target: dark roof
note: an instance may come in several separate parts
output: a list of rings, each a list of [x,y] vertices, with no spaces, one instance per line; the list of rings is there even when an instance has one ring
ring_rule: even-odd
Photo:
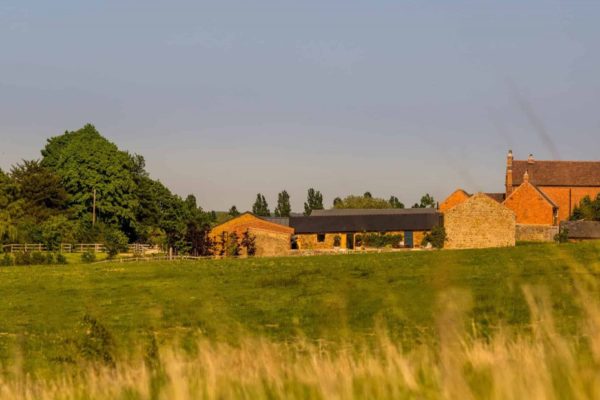
[[[404,210],[336,210],[330,213],[315,213],[319,215],[289,217],[290,227],[294,228],[296,234],[319,233],[373,232],[412,231],[427,231],[441,224],[441,215],[436,209],[408,209]]]
[[[438,211],[433,208],[409,208],[405,209],[393,208],[387,209],[338,209],[316,210],[312,210],[311,216],[345,216],[368,215],[396,215],[419,214],[435,213]]]
[[[596,221],[565,221],[560,224],[561,228],[564,228],[568,230],[568,237],[572,239],[600,239],[600,222]]]
[[[502,203],[505,199],[505,193],[485,193],[487,196],[500,203]]]
[[[537,161],[529,162],[525,160],[515,160],[512,167],[513,185],[517,186],[523,183],[523,175],[528,172],[530,182],[537,186],[600,186],[600,161]]]

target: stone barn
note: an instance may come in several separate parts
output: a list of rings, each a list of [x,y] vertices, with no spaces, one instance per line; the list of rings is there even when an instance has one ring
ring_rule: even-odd
[[[219,252],[221,244],[224,238],[225,240],[234,232],[240,240],[246,231],[255,238],[256,252],[255,256],[284,256],[289,254],[291,246],[291,238],[295,230],[287,226],[262,219],[250,213],[245,213],[241,215],[214,227],[210,233],[211,240],[216,244],[215,248]]]
[[[444,225],[448,239],[444,248],[453,249],[504,247],[515,246],[516,218],[514,212],[484,193],[477,193],[444,213]]]

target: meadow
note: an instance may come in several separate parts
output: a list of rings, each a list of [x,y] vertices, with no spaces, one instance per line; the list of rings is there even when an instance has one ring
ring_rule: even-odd
[[[0,394],[2,398],[393,398],[561,398],[568,397],[593,398],[600,394],[600,286],[600,243],[525,245],[510,249],[435,251],[277,258],[138,263],[71,264],[63,266],[0,267]]]

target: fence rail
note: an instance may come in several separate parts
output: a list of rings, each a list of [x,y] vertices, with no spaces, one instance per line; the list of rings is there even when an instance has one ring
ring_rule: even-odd
[[[60,244],[57,249],[51,249],[63,253],[79,253],[88,252],[101,253],[106,252],[104,244],[98,243],[91,244]],[[39,252],[52,251],[46,245],[38,243],[36,244],[9,244],[2,246],[3,251],[8,253],[29,252]]]

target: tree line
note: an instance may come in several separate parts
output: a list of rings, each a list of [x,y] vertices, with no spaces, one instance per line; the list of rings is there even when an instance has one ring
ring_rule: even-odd
[[[391,208],[402,209],[406,206],[395,196],[391,196],[387,201],[386,199],[373,197],[371,193],[367,191],[362,196],[358,195],[349,195],[343,198],[337,197],[333,200],[332,207],[336,209],[389,209]],[[272,216],[279,217],[289,217],[292,213],[289,193],[285,190],[277,194],[277,206],[272,214],[264,194],[258,193],[251,209],[254,215],[266,217]],[[304,211],[303,215],[308,216],[315,210],[320,210],[324,209],[323,196],[320,191],[310,188],[307,193],[307,199],[304,205]],[[424,194],[418,203],[414,203],[413,208],[436,208],[437,204],[434,198],[429,194]],[[235,205],[229,209],[229,216],[234,217],[240,215],[240,213]]]

